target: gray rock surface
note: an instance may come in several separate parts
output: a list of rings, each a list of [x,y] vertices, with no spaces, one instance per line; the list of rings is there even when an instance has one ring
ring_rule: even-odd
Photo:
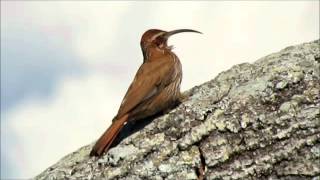
[[[320,103],[320,74],[319,70],[320,60],[319,40],[309,43],[288,47],[281,51],[262,58],[252,64],[246,63],[233,66],[230,70],[220,73],[215,79],[193,88],[186,93],[188,98],[181,104],[169,112],[155,119],[143,129],[126,138],[116,147],[100,158],[90,158],[88,155],[93,144],[84,147],[68,155],[52,166],[34,178],[39,180],[56,179],[119,179],[123,180],[156,179],[201,179],[200,170],[204,168],[204,178],[209,180],[216,179],[320,179],[320,115],[319,111]]]

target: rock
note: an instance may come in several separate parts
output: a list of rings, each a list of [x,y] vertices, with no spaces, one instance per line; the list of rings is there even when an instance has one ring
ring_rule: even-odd
[[[155,118],[151,123],[127,138],[100,158],[92,158],[88,156],[93,144],[88,145],[68,155],[33,179],[39,180],[50,179],[120,179],[124,180],[153,179],[198,179],[202,168],[205,179],[320,179],[320,96],[319,92],[320,86],[319,62],[320,56],[319,40],[289,47],[279,52],[269,55],[258,60],[254,64],[245,63],[234,66],[230,69],[219,74],[215,79],[193,88],[185,93],[188,98],[175,108],[163,115]]]

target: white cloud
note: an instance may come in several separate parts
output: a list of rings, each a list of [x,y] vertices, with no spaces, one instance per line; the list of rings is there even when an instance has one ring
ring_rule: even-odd
[[[192,19],[191,27],[195,27],[204,33],[201,37],[198,35],[181,35],[172,39],[171,43],[177,47],[175,51],[179,56],[183,64],[184,76],[182,89],[187,89],[206,80],[210,79],[223,70],[225,70],[236,64],[246,62],[252,62],[263,56],[273,52],[278,51],[287,46],[313,40],[319,38],[319,20],[319,2],[293,2],[288,4],[288,2],[248,2],[242,1],[240,2],[213,2],[208,5],[196,6],[190,5],[177,13],[174,8],[168,10],[168,13],[176,17],[176,23],[181,26],[178,19]]]
[[[26,25],[30,28],[35,28],[49,35],[55,34],[59,34],[59,38],[69,44],[75,52],[86,65],[101,64],[109,59],[104,59],[106,50],[112,49],[112,47],[117,40],[114,32],[117,32],[119,22],[123,17],[128,8],[131,3],[107,3],[96,1],[91,3],[83,2],[18,2],[6,2],[7,7],[5,13],[7,15],[3,24],[9,26],[15,23],[22,25]],[[18,14],[14,13],[17,11],[21,12]]]

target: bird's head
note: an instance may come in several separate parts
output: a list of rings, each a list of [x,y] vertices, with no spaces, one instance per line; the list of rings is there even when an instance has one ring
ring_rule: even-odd
[[[187,29],[181,29],[170,31],[165,31],[157,29],[150,29],[144,33],[141,39],[140,45],[143,52],[144,57],[146,60],[146,54],[148,50],[148,49],[152,48],[165,49],[170,49],[167,44],[168,38],[173,35],[176,34],[184,32],[188,32],[201,33],[201,32],[195,30]]]

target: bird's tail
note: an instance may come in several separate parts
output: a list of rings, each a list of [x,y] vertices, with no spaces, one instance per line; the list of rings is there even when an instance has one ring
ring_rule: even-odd
[[[90,153],[90,156],[100,156],[102,155],[104,151],[108,151],[113,142],[123,127],[128,118],[128,115],[124,115],[124,116],[112,122],[111,126],[108,128],[98,140],[92,149]]]

